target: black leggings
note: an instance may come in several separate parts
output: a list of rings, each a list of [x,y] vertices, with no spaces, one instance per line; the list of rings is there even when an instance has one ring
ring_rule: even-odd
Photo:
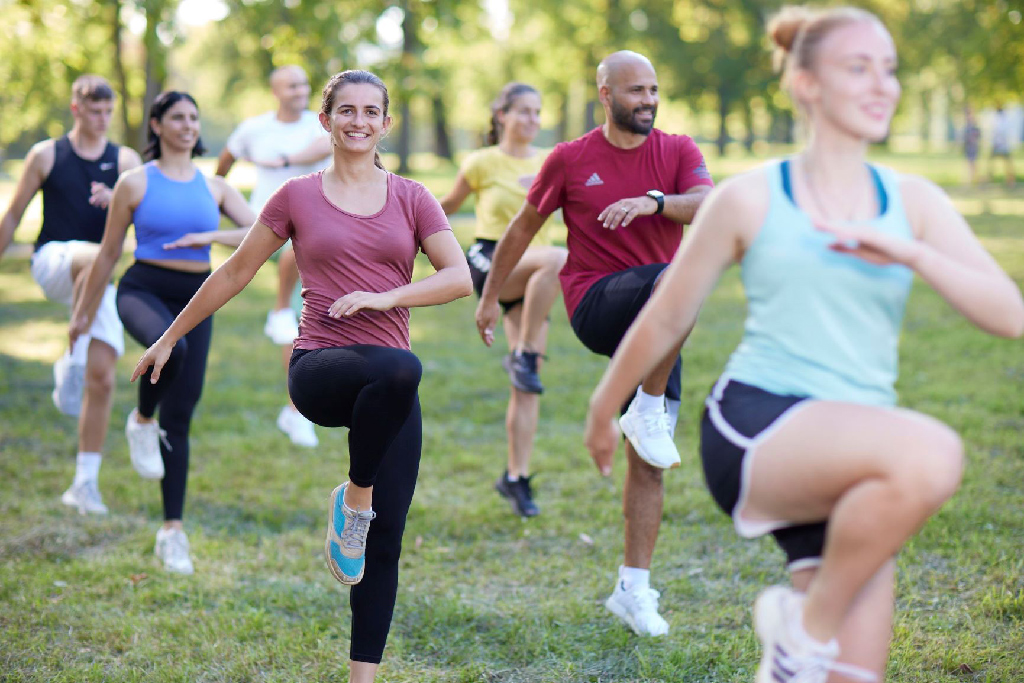
[[[422,443],[422,422],[417,392],[422,370],[419,360],[410,351],[371,345],[354,345],[345,347],[294,351],[290,362],[288,383],[291,397],[297,409],[315,424],[327,427],[349,426],[350,480],[360,486],[374,486],[373,505],[376,517],[370,526],[367,540],[364,579],[350,590],[352,618],[350,657],[353,661],[379,663],[387,640],[397,595],[399,559],[406,518],[415,489]]]
[[[161,482],[165,520],[182,520],[189,463],[189,430],[192,417],[201,395],[213,329],[213,320],[210,316],[176,343],[156,385],[149,382],[151,370],[138,379],[138,412],[143,417],[150,418],[159,410],[159,425],[166,433],[166,443],[161,440],[161,452],[165,468],[165,475]],[[147,349],[164,333],[209,275],[209,271],[200,273],[183,272],[137,262],[123,274],[118,287],[116,300],[118,313],[126,330],[135,341]]]

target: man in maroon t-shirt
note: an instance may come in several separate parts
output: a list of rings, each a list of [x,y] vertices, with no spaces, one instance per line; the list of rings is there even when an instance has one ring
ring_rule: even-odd
[[[477,328],[489,345],[499,316],[498,291],[549,214],[561,207],[568,230],[568,259],[560,274],[567,311],[574,331],[588,349],[610,357],[652,292],[660,275],[680,245],[683,225],[688,224],[713,184],[699,149],[690,137],[667,134],[653,127],[659,99],[656,73],[648,58],[626,50],[609,55],[597,68],[597,83],[607,122],[575,141],[557,145],[534,180],[525,203],[496,247],[477,311]],[[657,612],[659,594],[649,586],[649,569],[660,525],[663,503],[662,470],[680,464],[672,436],[680,399],[681,361],[677,347],[647,376],[620,420],[625,435],[628,469],[624,491],[625,559],[614,591],[605,605],[640,635],[665,635],[669,625]]]

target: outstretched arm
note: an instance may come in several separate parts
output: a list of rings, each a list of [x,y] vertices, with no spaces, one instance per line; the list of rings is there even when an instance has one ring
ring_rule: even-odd
[[[476,323],[480,334],[485,344],[489,346],[493,343],[495,326],[500,316],[498,297],[505,282],[520,260],[534,237],[546,221],[547,216],[540,214],[534,206],[527,201],[514,218],[497,244],[492,257],[491,266],[483,288],[476,312]]]
[[[614,202],[605,208],[598,216],[604,227],[612,230],[629,225],[637,216],[652,215],[656,212],[658,204],[656,200],[645,195],[640,197],[627,198]],[[701,185],[692,187],[682,194],[664,195],[664,204],[663,215],[671,221],[684,225],[692,223],[698,209],[710,193],[712,188]]]
[[[852,226],[818,226],[840,238],[831,248],[880,264],[898,263],[910,267],[953,307],[979,328],[994,335],[1006,337],[1020,337],[1024,332],[1024,301],[1019,288],[985,249],[943,191],[931,182],[913,176],[904,180],[901,187],[910,221],[919,240],[909,241],[885,236],[868,227]]]
[[[330,156],[333,148],[331,139],[327,134],[316,138],[304,148],[293,153],[267,158],[255,157],[251,160],[255,165],[270,168],[279,168],[296,165],[303,166],[316,163]]]
[[[603,475],[610,475],[613,455],[618,441],[615,417],[619,408],[640,382],[668,352],[682,341],[694,324],[702,304],[724,269],[738,258],[741,248],[740,232],[742,228],[734,198],[737,189],[726,184],[712,194],[651,297],[622,341],[591,398],[585,440],[592,457]]]
[[[214,271],[164,333],[146,352],[139,361],[131,378],[133,382],[153,366],[151,381],[157,383],[163,366],[166,362],[175,343],[197,325],[215,312],[236,295],[250,282],[259,268],[286,240],[279,237],[267,226],[257,221],[248,232],[239,247],[218,269]]]
[[[451,230],[446,229],[435,233],[423,240],[423,250],[437,272],[423,279],[386,292],[377,293],[358,291],[347,294],[333,303],[329,310],[329,315],[335,318],[348,317],[362,310],[388,310],[392,308],[409,308],[443,304],[472,294],[472,283],[467,263],[459,245]]]

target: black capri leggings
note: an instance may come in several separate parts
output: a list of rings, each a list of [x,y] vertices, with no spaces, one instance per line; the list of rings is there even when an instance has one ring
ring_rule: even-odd
[[[419,360],[410,351],[371,345],[354,346],[294,351],[290,361],[288,384],[291,397],[297,409],[314,423],[326,427],[349,426],[350,480],[358,486],[374,486],[373,507],[377,516],[370,526],[366,549],[364,579],[350,590],[352,617],[350,658],[355,661],[379,663],[387,640],[397,595],[399,559],[406,518],[415,488],[422,445],[422,423],[417,391],[422,371]]]
[[[157,383],[150,384],[151,369],[138,380],[138,411],[141,416],[150,418],[159,410],[159,425],[166,433],[166,444],[162,440],[160,448],[165,467],[165,475],[161,482],[165,520],[181,520],[186,490],[190,451],[188,434],[192,417],[201,395],[213,329],[213,320],[210,316],[176,343]],[[119,316],[130,337],[147,349],[163,334],[210,274],[209,271],[198,273],[178,271],[136,261],[123,275],[118,286],[116,301]]]

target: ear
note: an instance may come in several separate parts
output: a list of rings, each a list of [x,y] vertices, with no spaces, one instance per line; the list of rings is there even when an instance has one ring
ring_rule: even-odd
[[[820,87],[817,80],[811,72],[805,69],[796,69],[790,76],[791,95],[798,104],[804,106],[816,103],[820,96]]]
[[[326,132],[331,133],[331,128],[330,119],[328,115],[321,110],[318,114],[318,118],[322,127]]]
[[[611,106],[611,91],[610,86],[606,85],[601,85],[598,90],[599,100],[603,106]]]
[[[159,137],[161,133],[161,124],[157,118],[150,118],[148,124],[150,129],[153,133]]]
[[[384,117],[382,128],[382,137],[386,136],[390,131],[393,124],[393,118],[389,115]]]

